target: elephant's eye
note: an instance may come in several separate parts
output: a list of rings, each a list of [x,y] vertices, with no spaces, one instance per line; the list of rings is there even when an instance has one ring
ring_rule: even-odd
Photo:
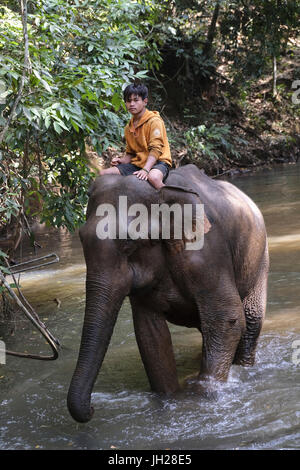
[[[121,253],[126,255],[129,256],[135,251],[137,247],[136,243],[134,243],[134,240],[127,239],[129,240],[118,240],[118,249],[120,252]]]

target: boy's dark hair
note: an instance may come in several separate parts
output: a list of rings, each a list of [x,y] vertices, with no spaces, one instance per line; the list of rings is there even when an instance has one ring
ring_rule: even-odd
[[[140,83],[134,83],[129,85],[125,88],[125,89],[123,93],[124,100],[125,102],[129,99],[131,95],[136,95],[141,97],[142,99],[143,100],[147,98],[148,98],[148,89],[144,84]]]

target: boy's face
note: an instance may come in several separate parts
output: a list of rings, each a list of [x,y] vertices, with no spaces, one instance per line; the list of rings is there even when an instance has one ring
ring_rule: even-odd
[[[138,115],[143,113],[146,107],[148,102],[148,98],[142,99],[139,95],[133,94],[128,97],[128,98],[126,102],[125,102],[127,110],[134,116]]]

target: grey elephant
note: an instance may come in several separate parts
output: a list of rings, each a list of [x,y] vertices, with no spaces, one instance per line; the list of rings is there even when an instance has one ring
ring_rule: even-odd
[[[129,296],[132,309],[135,336],[152,391],[168,395],[178,391],[179,385],[171,339],[167,322],[199,329],[202,335],[202,351],[199,380],[204,389],[217,381],[226,381],[232,363],[250,366],[255,362],[255,352],[265,313],[269,259],[265,225],[261,212],[250,198],[229,182],[211,179],[194,165],[187,165],[170,172],[165,186],[158,192],[146,182],[131,176],[108,175],[96,178],[90,191],[86,224],[79,230],[87,268],[86,281],[86,307],[79,356],[69,389],[67,404],[72,417],[79,422],[86,422],[92,418],[91,393],[109,344],[118,314],[125,297]],[[161,229],[157,238],[145,237],[133,240],[129,237],[99,238],[97,230],[100,219],[98,209],[103,203],[117,207],[120,194],[127,196],[128,204],[140,203],[149,208],[153,204],[203,205],[205,213],[204,243],[202,249],[186,249],[187,243],[193,243],[184,233],[179,237],[161,238]]]

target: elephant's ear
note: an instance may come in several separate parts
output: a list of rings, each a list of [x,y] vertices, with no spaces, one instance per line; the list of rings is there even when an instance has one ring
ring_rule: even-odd
[[[176,185],[165,185],[160,191],[160,205],[167,204],[170,208],[176,205],[181,207],[182,218],[181,237],[179,235],[179,230],[176,234],[175,219],[175,215],[172,219],[171,238],[165,241],[172,252],[180,252],[184,249],[195,250],[203,248],[204,239],[204,235],[209,232],[211,228],[211,224],[206,215],[203,204],[198,194],[195,190]]]

